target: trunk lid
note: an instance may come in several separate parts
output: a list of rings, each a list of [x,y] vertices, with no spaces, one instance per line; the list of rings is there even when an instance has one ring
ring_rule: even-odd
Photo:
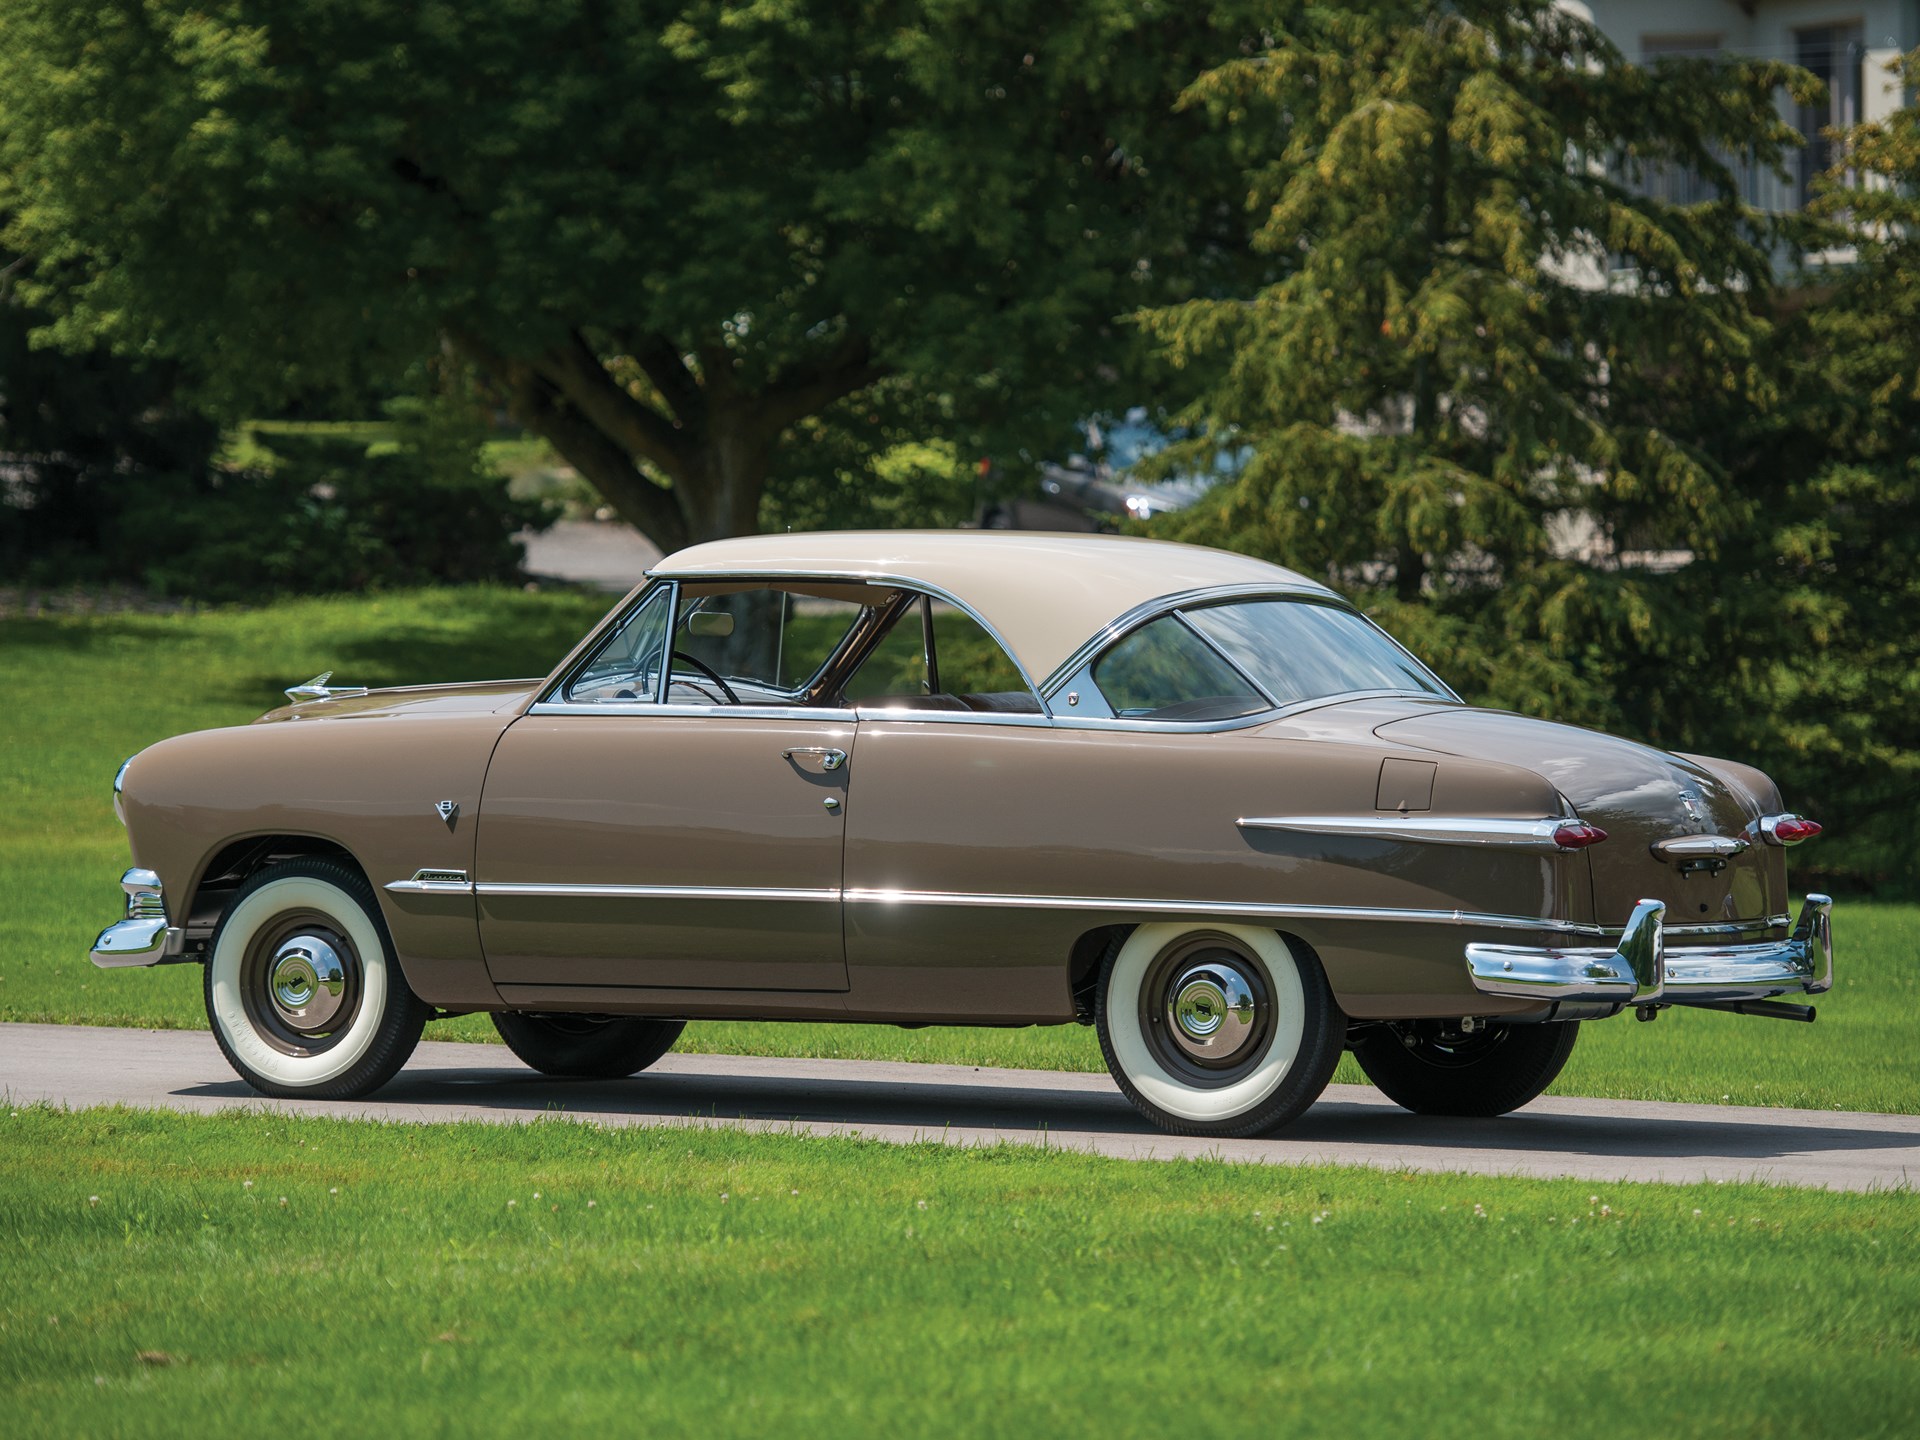
[[[1462,707],[1434,711],[1381,724],[1374,733],[1391,742],[1444,754],[1527,767],[1553,784],[1581,818],[1604,829],[1610,838],[1588,850],[1598,923],[1621,926],[1637,901],[1648,897],[1666,902],[1668,925],[1684,936],[1686,927],[1763,923],[1785,910],[1784,866],[1769,863],[1774,850],[1747,831],[1760,812],[1750,792],[1693,760],[1593,731],[1514,714]],[[1660,841],[1685,836],[1715,834],[1752,840],[1744,854],[1680,863],[1663,859],[1651,848]]]

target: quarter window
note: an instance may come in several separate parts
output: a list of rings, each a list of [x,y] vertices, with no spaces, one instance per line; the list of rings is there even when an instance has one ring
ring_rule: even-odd
[[[669,587],[656,586],[567,686],[563,698],[572,703],[626,703],[657,700],[670,608]]]
[[[1093,680],[1117,717],[1172,721],[1205,721],[1235,718],[1268,709],[1268,702],[1252,685],[1179,618],[1169,614],[1138,628],[1113,645],[1093,666]]]
[[[849,702],[872,708],[1030,714],[1041,713],[1042,707],[1015,664],[991,634],[962,609],[922,594],[899,612],[890,629],[844,688]]]

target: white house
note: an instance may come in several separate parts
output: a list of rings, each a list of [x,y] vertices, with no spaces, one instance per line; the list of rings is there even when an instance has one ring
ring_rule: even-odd
[[[1809,140],[1794,177],[1784,186],[1771,176],[1751,176],[1749,200],[1768,209],[1797,209],[1805,202],[1810,179],[1828,166],[1831,150],[1821,131],[1875,119],[1913,101],[1887,67],[1920,43],[1920,0],[1567,0],[1568,9],[1587,14],[1629,60],[1642,61],[1665,55],[1736,54],[1788,61],[1806,68],[1825,81],[1830,95],[1824,107],[1794,107],[1791,117]]]

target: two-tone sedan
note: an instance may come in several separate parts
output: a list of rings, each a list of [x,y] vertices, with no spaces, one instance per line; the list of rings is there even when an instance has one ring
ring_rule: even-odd
[[[642,1071],[700,1017],[998,1026],[1092,1024],[1119,1087],[1153,1122],[1182,1133],[1243,1136],[1286,1124],[1317,1098],[1346,1047],[1387,1095],[1419,1113],[1493,1115],[1527,1103],[1556,1077],[1585,1021],[1686,1005],[1811,1019],[1780,996],[1825,991],[1833,973],[1826,897],[1787,914],[1786,848],[1815,834],[1760,770],[1470,705],[1336,593],[1296,573],[1234,554],[1135,539],[988,533],[773,535],[700,545],[667,558],[543,679],[365,691],[311,682],[253,725],[181,735],[138,753],[115,781],[136,864],[123,879],[129,914],[95,943],[100,966],[201,963],[213,1034],[241,1077],[272,1096],[358,1097],[396,1074],[431,1015],[488,1011],[516,1055],[550,1075],[612,1077]]]

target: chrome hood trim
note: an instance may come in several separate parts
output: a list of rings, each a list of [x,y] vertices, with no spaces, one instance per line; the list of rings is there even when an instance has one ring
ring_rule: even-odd
[[[522,706],[542,685],[543,679],[506,680],[349,691],[336,689],[323,696],[271,710],[254,723],[340,719],[397,718],[416,716],[446,717],[450,715],[496,713],[504,716]]]

